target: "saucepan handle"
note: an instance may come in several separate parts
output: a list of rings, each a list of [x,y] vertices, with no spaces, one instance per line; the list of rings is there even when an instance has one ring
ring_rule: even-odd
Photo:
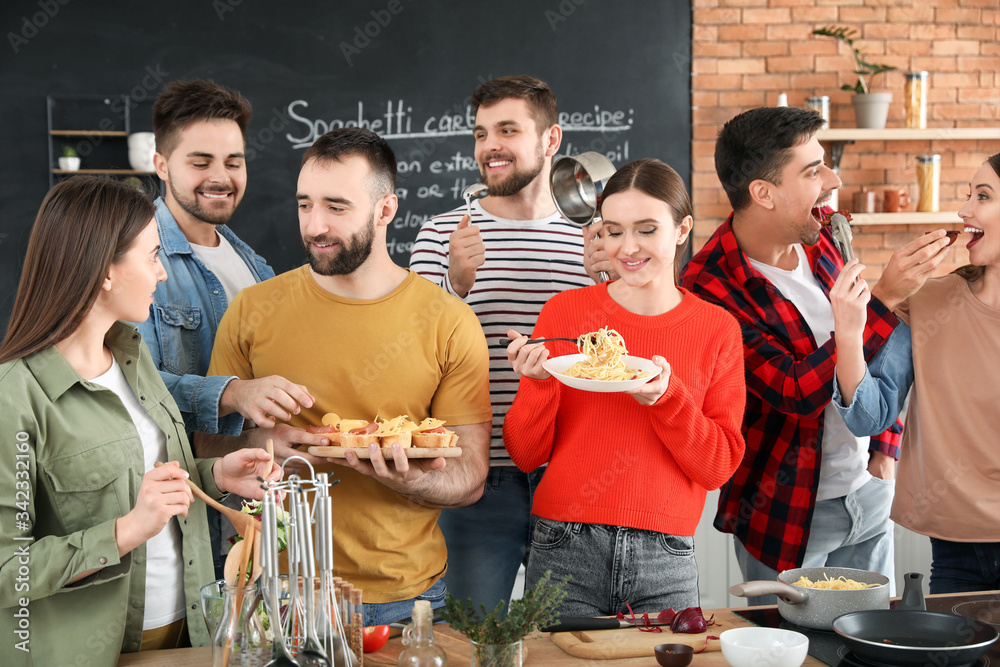
[[[808,594],[792,586],[779,581],[755,580],[734,585],[729,588],[730,594],[740,597],[755,597],[772,594],[776,595],[783,601],[792,605],[804,603],[808,600]]]

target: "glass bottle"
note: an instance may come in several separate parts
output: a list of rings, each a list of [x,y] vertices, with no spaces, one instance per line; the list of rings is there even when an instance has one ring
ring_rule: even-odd
[[[905,103],[905,128],[927,128],[927,114],[928,82],[929,72],[925,71],[918,72],[910,72],[906,74],[904,99]]]
[[[213,639],[212,661],[213,667],[236,666],[256,667],[265,665],[271,658],[271,649],[267,642],[265,632],[258,613],[260,599],[256,585],[239,586],[226,584],[224,588],[223,612]]]
[[[919,198],[916,210],[920,212],[939,212],[941,156],[936,154],[927,156],[921,156],[917,158],[917,177]]]
[[[405,628],[403,634],[403,643],[405,647],[399,655],[397,662],[397,667],[445,667],[447,663],[446,655],[443,649],[435,645],[434,640],[432,612],[429,600],[417,600],[414,604],[412,615],[412,623]]]

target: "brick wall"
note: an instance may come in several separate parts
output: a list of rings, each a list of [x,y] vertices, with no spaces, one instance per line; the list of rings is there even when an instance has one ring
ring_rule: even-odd
[[[995,127],[1000,125],[1000,5],[997,0],[941,0],[916,7],[916,0],[692,0],[693,16],[692,106],[692,193],[695,223],[694,250],[698,250],[732,210],[714,172],[714,140],[723,123],[745,109],[776,104],[778,93],[785,92],[790,106],[804,106],[807,96],[830,95],[832,128],[856,126],[849,93],[839,86],[856,82],[850,49],[831,38],[811,36],[812,29],[829,25],[846,25],[862,35],[861,48],[870,60],[895,66],[899,70],[876,76],[872,90],[894,93],[887,127],[904,127],[904,72],[924,70],[931,72],[927,127]],[[848,208],[863,184],[880,192],[884,187],[904,187],[916,196],[916,156],[937,153],[942,155],[941,211],[957,211],[965,201],[971,177],[987,155],[1000,151],[998,141],[865,141],[846,146],[841,164],[840,208]],[[957,214],[954,224],[856,226],[854,247],[867,269],[864,277],[876,281],[893,250],[923,232],[938,228],[961,229]],[[964,247],[955,247],[942,273],[968,261]]]

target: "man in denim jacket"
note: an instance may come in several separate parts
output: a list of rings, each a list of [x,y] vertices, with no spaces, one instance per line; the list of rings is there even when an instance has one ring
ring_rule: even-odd
[[[278,430],[286,437],[274,437],[277,462],[296,452],[289,445],[302,436],[307,444],[323,444],[299,429],[274,429],[276,420],[287,420],[303,406],[310,407],[314,401],[305,388],[277,375],[243,382],[235,377],[206,377],[218,325],[230,302],[241,289],[275,276],[270,266],[226,226],[242,198],[246,186],[245,134],[252,112],[249,102],[238,92],[204,80],[177,81],[166,86],[155,103],[153,122],[157,151],[153,159],[157,174],[167,186],[165,197],[157,198],[155,216],[161,241],[160,257],[170,277],[153,294],[149,318],[138,326],[167,387],[180,408],[188,433],[240,435],[245,417],[261,427],[261,441]],[[213,533],[214,556],[219,559],[219,541]],[[217,534],[217,524],[210,515],[210,525]]]

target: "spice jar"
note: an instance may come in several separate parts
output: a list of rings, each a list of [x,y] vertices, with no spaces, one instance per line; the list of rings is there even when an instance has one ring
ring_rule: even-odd
[[[927,124],[928,71],[906,73],[905,90],[905,128],[926,128]]]
[[[813,96],[807,98],[806,105],[808,109],[815,111],[821,115],[825,122],[823,126],[825,128],[829,126],[830,110],[830,100],[829,96]]]
[[[916,210],[920,212],[939,212],[941,156],[936,154],[927,156],[921,156],[917,158],[918,203]]]

